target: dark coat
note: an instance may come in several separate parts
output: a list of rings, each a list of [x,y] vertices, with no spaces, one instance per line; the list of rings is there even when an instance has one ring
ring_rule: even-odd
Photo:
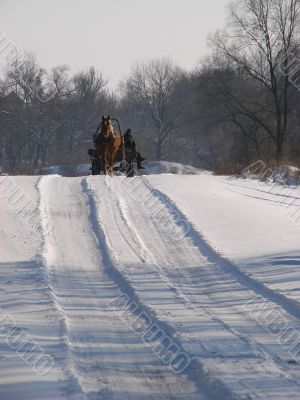
[[[135,151],[136,151],[136,145],[132,135],[130,131],[127,131],[124,136],[124,140],[125,148]]]

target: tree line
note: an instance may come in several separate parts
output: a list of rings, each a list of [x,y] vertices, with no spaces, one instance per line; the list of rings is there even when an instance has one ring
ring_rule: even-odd
[[[5,76],[0,82],[0,165],[11,172],[37,172],[48,165],[67,165],[87,162],[86,149],[92,145],[90,140],[103,113],[119,118],[122,128],[131,128],[140,151],[149,159],[176,161],[215,170],[221,170],[236,165],[246,165],[259,159],[276,163],[299,163],[300,146],[300,61],[299,42],[300,10],[298,0],[239,0],[228,5],[226,26],[209,37],[209,53],[192,72],[183,71],[169,59],[158,59],[134,65],[128,77],[119,84],[118,91],[113,94],[107,87],[107,80],[93,67],[72,75],[66,65],[58,66],[47,72],[38,65],[33,55],[27,54],[21,58],[16,58],[6,65]]]

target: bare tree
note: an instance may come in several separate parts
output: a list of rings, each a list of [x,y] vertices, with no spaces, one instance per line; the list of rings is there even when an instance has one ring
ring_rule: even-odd
[[[258,101],[255,107],[249,108],[249,104],[241,99],[234,99],[236,107],[245,118],[249,118],[270,136],[276,145],[276,157],[278,162],[282,159],[283,147],[289,129],[289,104],[296,90],[291,81],[291,77],[294,73],[294,67],[290,60],[297,48],[297,38],[300,19],[299,4],[298,0],[241,0],[231,4],[229,8],[230,15],[228,25],[225,30],[217,32],[212,42],[216,54],[227,59],[233,69],[243,76],[245,81],[250,80],[255,81],[263,96],[263,106]]]
[[[205,117],[210,123],[228,125],[232,127],[231,132],[245,137],[255,149],[256,157],[261,157],[261,144],[267,140],[270,142],[270,138],[262,127],[262,124],[272,123],[272,118],[267,110],[265,92],[259,84],[253,79],[244,80],[244,75],[214,58],[206,63],[198,73],[197,85],[198,91],[202,96],[202,112],[205,112]],[[254,118],[249,118],[249,113],[256,116]]]
[[[105,106],[108,96],[108,92],[106,88],[107,81],[104,79],[102,74],[97,72],[93,66],[86,71],[81,71],[73,77],[72,82],[74,89],[74,93],[72,94],[70,106],[73,114],[72,121],[72,126],[69,135],[69,149],[71,152],[73,148],[77,146],[80,141],[83,138],[88,136],[90,138],[97,123],[100,119],[100,114]]]
[[[110,95],[106,87],[107,83],[100,72],[91,67],[85,71],[78,72],[73,76],[69,77],[69,67],[65,65],[56,66],[49,73],[38,65],[33,55],[27,53],[22,57],[14,58],[13,62],[7,65],[4,79],[0,81],[0,163],[6,165],[10,171],[26,169],[27,172],[37,170],[51,162],[64,164],[86,160],[86,149],[83,143],[90,139],[98,124],[102,114],[113,111],[117,103],[113,95]]]
[[[154,60],[144,64],[139,64],[134,67],[130,76],[121,86],[121,93],[128,103],[129,108],[133,109],[143,118],[153,125],[155,132],[154,138],[151,140],[156,150],[156,157],[158,161],[163,158],[163,147],[169,137],[178,127],[180,123],[182,115],[187,106],[186,96],[179,95],[179,90],[184,73],[167,58],[162,60]]]

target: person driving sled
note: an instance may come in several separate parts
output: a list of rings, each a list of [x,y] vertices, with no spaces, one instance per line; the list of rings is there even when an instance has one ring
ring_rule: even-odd
[[[141,165],[143,161],[147,159],[145,158],[143,158],[140,153],[136,151],[136,145],[131,132],[132,132],[131,129],[127,129],[124,135],[124,141],[125,149],[131,150],[135,152],[136,152],[137,155],[136,159],[137,163],[137,168],[140,169],[145,169],[145,167]]]

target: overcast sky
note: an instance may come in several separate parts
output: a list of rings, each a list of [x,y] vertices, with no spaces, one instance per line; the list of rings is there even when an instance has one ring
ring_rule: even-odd
[[[118,82],[126,77],[133,63],[159,57],[170,57],[180,66],[189,70],[195,67],[202,55],[206,53],[206,44],[207,36],[223,25],[225,20],[225,5],[229,0],[0,0],[0,30],[5,33],[6,40],[14,42],[19,51],[25,50],[35,53],[39,64],[48,69],[60,64],[68,64],[74,72],[94,65],[108,79],[110,88],[115,88]]]

